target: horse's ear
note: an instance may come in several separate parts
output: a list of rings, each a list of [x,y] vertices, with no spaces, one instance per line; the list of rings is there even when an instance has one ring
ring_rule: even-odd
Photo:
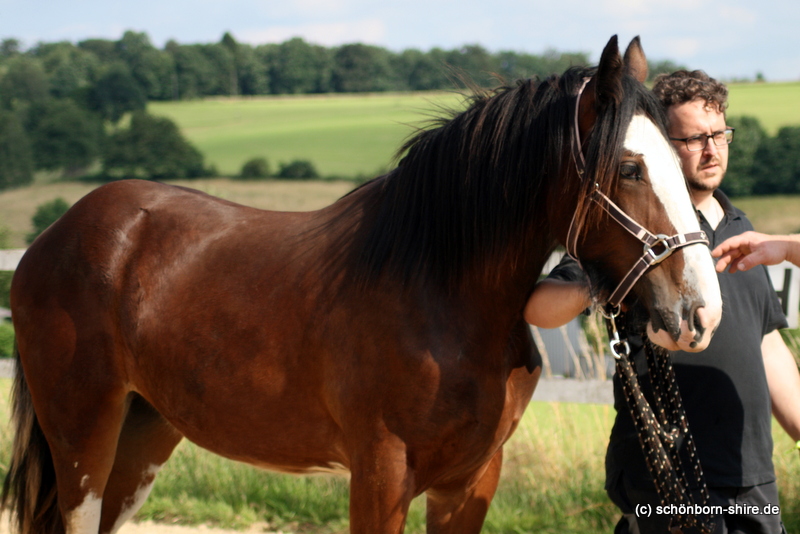
[[[618,103],[622,101],[623,92],[621,83],[621,79],[623,74],[624,64],[619,51],[617,35],[615,35],[609,41],[604,49],[597,69],[597,73],[594,79],[596,81],[594,89],[598,106],[603,107],[612,102]]]
[[[622,89],[621,80],[624,64],[619,52],[617,36],[615,35],[609,41],[603,51],[596,73],[585,88],[580,101],[579,124],[581,138],[585,139],[597,117],[598,111],[612,101],[619,102],[622,98]]]
[[[641,83],[644,83],[648,75],[648,66],[646,58],[641,45],[639,36],[636,36],[629,45],[625,53],[624,58],[625,72],[635,78]]]

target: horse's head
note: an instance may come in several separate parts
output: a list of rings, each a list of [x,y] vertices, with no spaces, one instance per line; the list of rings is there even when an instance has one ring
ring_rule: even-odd
[[[622,58],[614,36],[605,49],[595,74],[585,82],[576,99],[574,137],[570,155],[576,172],[584,183],[584,198],[580,201],[566,238],[568,250],[577,255],[590,277],[597,299],[613,305],[638,303],[649,311],[648,335],[653,342],[671,350],[699,351],[706,348],[721,318],[722,308],[719,286],[705,236],[701,231],[677,157],[666,135],[664,114],[654,96],[641,85],[647,75],[647,62],[636,37]]]

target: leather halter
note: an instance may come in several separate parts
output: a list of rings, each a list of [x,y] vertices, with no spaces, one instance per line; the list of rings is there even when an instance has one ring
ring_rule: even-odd
[[[627,231],[644,244],[643,255],[637,260],[609,297],[604,307],[608,313],[614,313],[635,284],[650,267],[659,263],[668,257],[679,248],[695,244],[710,244],[704,231],[667,236],[663,234],[653,234],[628,215],[607,196],[599,190],[599,185],[595,183],[595,189],[589,198],[596,203]],[[591,79],[585,77],[576,95],[572,143],[572,157],[579,175],[583,180],[587,163],[583,153],[579,124],[580,99],[585,88]],[[577,254],[578,233],[575,229],[575,213],[573,215],[568,232],[566,246],[568,254],[580,263]]]

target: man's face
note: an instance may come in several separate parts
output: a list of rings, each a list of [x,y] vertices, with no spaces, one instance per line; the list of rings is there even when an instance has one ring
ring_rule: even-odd
[[[728,145],[716,146],[711,138],[707,143],[704,149],[697,151],[689,151],[684,141],[672,141],[677,150],[683,172],[692,191],[712,191],[718,188],[726,172],[728,160]],[[688,138],[700,135],[709,135],[726,129],[725,115],[714,105],[708,106],[705,100],[700,99],[672,106],[668,109],[669,133],[671,138]]]

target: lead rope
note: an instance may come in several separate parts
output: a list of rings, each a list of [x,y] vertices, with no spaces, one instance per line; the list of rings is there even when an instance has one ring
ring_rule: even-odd
[[[704,534],[710,534],[713,527],[713,517],[710,513],[710,498],[691,433],[689,429],[668,351],[660,347],[656,347],[648,340],[644,343],[649,375],[653,386],[655,411],[645,397],[632,364],[625,324],[624,315],[616,308],[601,311],[606,319],[611,350],[616,362],[616,369],[621,381],[629,409],[633,418],[648,468],[653,477],[662,506],[675,505],[668,510],[672,511],[671,527],[694,527]],[[696,500],[693,488],[700,490]],[[694,484],[689,483],[690,475]]]

